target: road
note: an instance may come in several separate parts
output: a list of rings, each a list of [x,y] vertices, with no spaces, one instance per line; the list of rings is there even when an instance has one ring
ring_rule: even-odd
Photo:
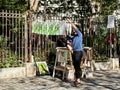
[[[93,78],[82,78],[81,85],[79,88],[75,87],[73,83],[74,82],[67,82],[60,79],[56,77],[54,78],[49,75],[40,76],[32,77],[21,78],[7,79],[0,79],[0,90],[120,90],[120,70],[116,70],[118,71],[96,71],[92,74],[94,75]]]

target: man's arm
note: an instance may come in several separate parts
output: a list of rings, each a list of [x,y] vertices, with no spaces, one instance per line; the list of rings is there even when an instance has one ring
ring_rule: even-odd
[[[74,30],[78,28],[76,26],[71,20],[67,19],[67,21],[71,24],[74,29]]]
[[[68,22],[71,23],[72,26],[74,31],[72,32],[76,32],[80,37],[82,33],[81,34],[80,28],[77,27],[71,20],[67,19]]]

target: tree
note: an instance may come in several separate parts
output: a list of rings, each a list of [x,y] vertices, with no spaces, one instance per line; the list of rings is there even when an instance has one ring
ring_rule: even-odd
[[[65,15],[72,14],[72,16],[82,16],[87,17],[85,16],[93,15],[94,13],[92,9],[95,8],[97,11],[97,8],[100,8],[100,11],[95,13],[96,14],[105,15],[112,14],[114,11],[115,10],[117,9],[118,3],[119,0],[40,0],[39,3],[38,9],[37,12],[41,14],[41,13],[45,12],[46,14],[50,14],[54,15],[54,14],[58,15],[65,14]],[[92,6],[92,2],[95,2],[94,6],[93,4]],[[39,8],[44,7],[42,10]],[[98,4],[99,2],[99,6]]]
[[[100,12],[99,10],[98,14],[103,15],[107,15],[112,14],[115,10],[119,9],[116,7],[120,4],[118,4],[119,0],[93,0],[91,1],[95,1],[99,3],[100,3]],[[95,7],[97,8],[97,4]]]
[[[100,7],[100,11],[96,13],[102,15],[107,15],[113,13],[113,11],[117,9],[118,3],[119,0],[1,0],[0,3],[0,10],[4,9],[5,10],[18,10],[22,12],[26,12],[25,11],[30,9],[31,8],[30,4],[33,5],[30,2],[32,1],[34,5],[34,8],[32,5],[33,10],[37,8],[37,13],[43,13],[43,11],[47,14],[57,15],[66,14],[64,15],[72,14],[72,16],[88,16],[94,13],[92,10],[93,7],[96,8]],[[91,2],[98,2],[93,6],[92,6]],[[45,7],[43,9],[45,10],[40,10],[41,7]],[[100,4],[98,7],[97,3],[101,3]]]
[[[28,0],[1,0],[0,3],[0,10],[17,10],[23,12],[24,12],[29,9],[28,6],[29,2],[28,4]]]

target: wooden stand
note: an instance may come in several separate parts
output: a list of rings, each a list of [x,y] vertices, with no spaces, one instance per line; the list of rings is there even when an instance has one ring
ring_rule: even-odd
[[[56,70],[61,71],[63,72],[62,79],[66,78],[65,77],[65,75],[67,68],[68,64],[69,66],[69,67],[73,68],[72,61],[72,59],[70,51],[65,47],[58,47],[55,49],[57,49],[55,63],[53,73],[53,78],[55,76],[55,72]]]
[[[92,56],[93,52],[92,53],[92,48],[88,47],[84,47],[83,50],[83,56],[82,61],[80,66],[82,69],[82,79],[85,75],[87,79],[88,78],[90,77],[91,79],[93,70],[92,60]]]

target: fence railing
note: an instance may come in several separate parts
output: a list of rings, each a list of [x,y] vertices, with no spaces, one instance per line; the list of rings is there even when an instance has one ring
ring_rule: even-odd
[[[20,12],[14,11],[4,11],[4,10],[0,12],[0,67],[4,67],[17,66],[22,65],[23,61],[24,63],[25,49],[25,41],[24,43],[25,37],[25,18],[23,18],[22,14]]]
[[[1,11],[0,14],[0,67],[6,67],[19,66],[23,63],[30,60],[32,54],[34,57],[33,59],[36,61],[47,60],[51,62],[54,61],[56,52],[57,42],[59,38],[64,37],[61,35],[47,35],[43,34],[31,33],[33,31],[30,31],[29,25],[33,25],[28,23],[30,23],[27,16],[22,16],[24,15],[19,12],[15,11]],[[103,33],[105,27],[104,25],[106,24],[100,24],[92,23],[93,27],[92,29],[90,28],[90,30],[89,28],[89,20],[87,19],[83,19],[81,23],[82,32],[84,36],[84,42],[83,42],[85,46],[88,46],[93,48],[93,58],[96,59],[102,56],[106,57],[107,53],[108,54],[106,50],[107,50],[106,43],[104,42],[105,36]],[[54,20],[62,20],[62,17],[49,17],[49,16],[45,19]],[[75,21],[76,22],[77,22],[81,19],[73,18],[71,19]],[[89,32],[88,31],[87,32],[88,28]],[[99,20],[98,23],[100,22]]]

